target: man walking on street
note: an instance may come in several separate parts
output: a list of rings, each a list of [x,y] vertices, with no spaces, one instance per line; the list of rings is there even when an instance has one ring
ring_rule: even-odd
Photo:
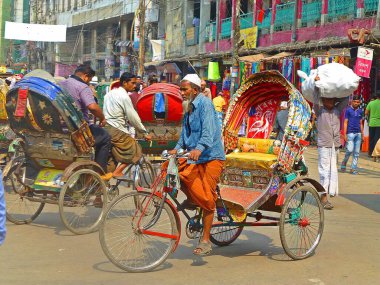
[[[193,253],[197,255],[206,255],[210,253],[212,249],[210,241],[210,233],[214,214],[216,207],[217,194],[216,189],[223,168],[225,157],[224,150],[220,134],[221,132],[215,110],[212,102],[200,93],[201,89],[201,79],[195,74],[189,74],[182,79],[180,89],[184,100],[189,100],[189,105],[188,112],[184,113],[183,126],[180,138],[174,150],[168,152],[175,155],[179,149],[185,149],[190,151],[188,159],[180,160],[178,168],[181,184],[185,187],[181,187],[188,199],[181,204],[181,208],[194,208],[194,203],[203,209],[203,235]]]
[[[372,154],[374,149],[377,142],[380,138],[380,94],[377,94],[376,98],[368,104],[365,113],[366,116],[369,116],[369,156],[372,157]]]
[[[344,128],[344,138],[346,142],[346,153],[341,165],[341,171],[344,172],[346,171],[346,166],[350,156],[352,153],[353,157],[351,167],[351,174],[358,174],[357,167],[363,135],[363,112],[360,108],[359,110],[360,100],[358,96],[354,96],[350,108],[349,106],[345,113]]]

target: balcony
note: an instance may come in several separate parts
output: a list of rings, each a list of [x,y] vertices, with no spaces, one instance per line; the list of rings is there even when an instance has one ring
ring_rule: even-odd
[[[303,0],[303,4],[300,25],[297,30],[297,37],[298,41],[317,40],[332,36],[343,37],[347,34],[347,29],[354,28],[359,26],[363,27],[372,28],[375,24],[374,16],[376,16],[379,0],[364,0],[364,11],[357,10],[357,0],[329,0],[327,23],[323,26],[321,25],[322,5],[322,0]],[[273,31],[276,35],[270,36],[272,13],[271,9],[266,9],[262,23],[257,22],[259,34],[259,41],[258,46],[268,46],[281,43],[287,43],[291,41],[291,31],[294,24],[294,9],[295,1],[277,5],[277,12]],[[231,38],[232,24],[232,18],[222,19],[220,39],[223,47],[229,49],[231,45],[224,44],[225,40]],[[212,22],[207,26],[205,35],[206,45],[206,50],[214,50],[214,44],[216,33],[216,23]],[[253,14],[249,13],[241,15],[240,24],[242,29],[253,27]],[[218,49],[223,50],[220,44]]]

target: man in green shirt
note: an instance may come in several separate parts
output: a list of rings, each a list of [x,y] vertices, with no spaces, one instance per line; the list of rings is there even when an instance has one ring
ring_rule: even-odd
[[[371,101],[367,106],[365,113],[366,116],[370,115],[369,116],[369,155],[371,158],[374,149],[377,142],[380,138],[380,95],[379,92],[376,96],[375,100]]]

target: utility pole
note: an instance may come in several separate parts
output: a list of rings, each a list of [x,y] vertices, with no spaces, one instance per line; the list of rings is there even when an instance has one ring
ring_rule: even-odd
[[[220,0],[216,0],[216,22],[215,29],[216,27],[215,47],[215,51],[216,53],[219,49],[219,38],[220,28],[219,30],[220,24],[219,26],[220,18]],[[210,29],[212,26],[213,25],[210,25]],[[213,34],[213,31],[212,32]]]
[[[143,77],[144,72],[145,52],[145,13],[146,11],[145,0],[140,0],[139,10],[140,10],[139,16],[140,20],[139,29],[140,33],[139,52],[139,69],[138,74]]]
[[[241,1],[240,0],[239,0],[232,1],[236,3],[233,11],[233,18],[235,17],[234,21],[235,25],[232,27],[233,31],[232,44],[232,68],[233,70],[237,68],[238,68],[239,63],[238,58],[239,58],[238,54],[240,38],[240,5]],[[233,73],[232,71],[231,73],[231,77],[230,96],[230,100],[232,100],[235,89],[236,78],[232,77]]]

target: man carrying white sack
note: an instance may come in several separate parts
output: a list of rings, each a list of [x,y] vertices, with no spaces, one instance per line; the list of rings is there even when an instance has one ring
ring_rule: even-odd
[[[342,111],[348,104],[348,97],[342,99],[332,98],[322,98],[322,106],[319,105],[319,102],[314,102],[314,109],[317,116],[317,125],[318,135],[317,139],[318,153],[318,169],[320,178],[320,182],[326,191],[326,194],[322,195],[321,200],[325,209],[329,210],[333,209],[333,205],[328,200],[328,194],[331,197],[337,196],[339,191],[338,182],[337,157],[337,149],[341,146],[340,139],[340,115]],[[319,76],[316,76],[315,81],[319,80]]]
[[[360,79],[351,69],[341,64],[332,63],[321,66],[316,70],[312,70],[309,76],[301,71],[297,71],[298,75],[304,79],[302,86],[302,93],[308,101],[312,102],[317,118],[317,128],[318,134],[317,138],[318,154],[318,167],[320,178],[320,182],[327,192],[321,198],[324,208],[330,210],[334,207],[328,200],[328,196],[333,197],[338,195],[337,149],[340,147],[340,115],[342,111],[348,104],[348,98],[358,87]]]

